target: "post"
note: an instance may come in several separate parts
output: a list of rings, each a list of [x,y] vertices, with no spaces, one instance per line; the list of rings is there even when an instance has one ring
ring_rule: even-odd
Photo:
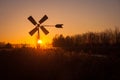
[[[37,42],[37,48],[39,49],[40,48],[40,44],[38,42],[40,39],[40,34],[39,29],[38,27],[38,31]]]

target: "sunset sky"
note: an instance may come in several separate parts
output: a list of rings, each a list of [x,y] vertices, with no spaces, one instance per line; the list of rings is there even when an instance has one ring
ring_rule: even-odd
[[[36,33],[34,36],[30,36],[28,32],[34,28],[35,26],[28,21],[27,18],[32,15],[35,19],[37,21],[39,21],[41,17],[42,17],[46,14],[48,16],[48,20],[47,20],[42,24],[49,24],[53,25],[59,23],[60,23],[64,24],[64,28],[60,29],[52,27],[53,28],[46,28],[50,33],[47,35],[45,35],[41,30],[41,38],[43,41],[44,42],[50,42],[52,39],[56,34],[70,35],[81,34],[90,31],[96,32],[98,31],[102,31],[105,29],[111,28],[120,27],[120,0],[0,0],[0,42],[21,43],[34,43],[35,41]]]

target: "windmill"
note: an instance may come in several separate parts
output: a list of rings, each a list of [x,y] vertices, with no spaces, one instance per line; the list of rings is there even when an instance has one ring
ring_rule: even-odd
[[[29,18],[27,19],[36,27],[32,29],[29,33],[31,36],[37,32],[38,33],[37,36],[37,40],[40,40],[40,28],[44,33],[46,35],[50,32],[44,27],[53,27],[60,28],[64,28],[62,27],[63,25],[63,24],[49,25],[40,25],[48,19],[47,15],[45,15],[37,22],[39,22],[38,24],[32,16],[27,17]],[[39,44],[37,47],[40,46]]]

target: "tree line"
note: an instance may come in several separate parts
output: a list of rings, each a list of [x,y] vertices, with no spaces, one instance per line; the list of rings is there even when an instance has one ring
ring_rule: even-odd
[[[115,28],[114,30],[112,29],[107,29],[102,32],[87,32],[83,34],[74,35],[72,36],[68,36],[64,37],[62,34],[54,37],[53,40],[52,45],[53,43],[53,47],[58,47],[68,51],[79,51],[90,52],[99,53],[100,50],[100,53],[102,49],[103,51],[103,53],[108,52],[120,52],[120,33],[119,28]]]

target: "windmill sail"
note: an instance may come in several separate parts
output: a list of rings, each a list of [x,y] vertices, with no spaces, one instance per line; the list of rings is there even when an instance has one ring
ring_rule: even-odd
[[[43,32],[47,35],[49,33],[48,30],[47,30],[42,26],[40,27]]]
[[[40,28],[36,27],[28,33],[31,35],[31,36]]]
[[[36,25],[37,23],[32,16],[29,16],[28,19],[31,23],[32,21],[32,24]]]
[[[47,15],[42,16],[44,17],[38,22],[41,24],[48,19]]]

